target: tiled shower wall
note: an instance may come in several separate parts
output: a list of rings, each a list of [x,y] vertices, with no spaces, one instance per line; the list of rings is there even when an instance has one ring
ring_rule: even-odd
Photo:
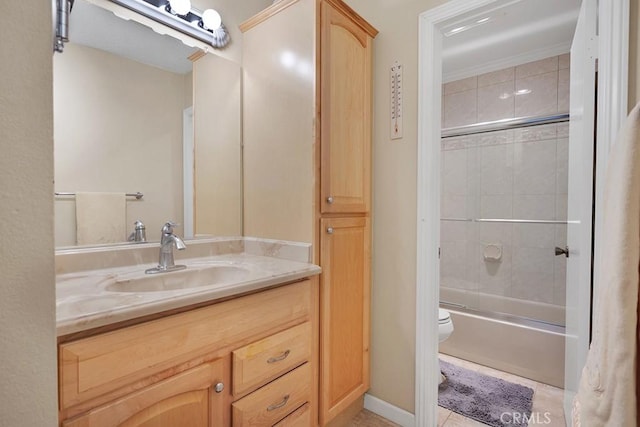
[[[553,255],[555,246],[565,247],[566,243],[566,225],[487,223],[446,220],[454,219],[498,218],[540,220],[566,220],[567,198],[568,123],[563,123],[442,139],[441,286],[463,291],[464,301],[451,301],[482,309],[489,308],[482,295],[492,295],[490,309],[496,309],[496,296],[504,299],[501,311],[511,312],[509,300],[515,299],[534,304],[564,306],[566,258]],[[445,84],[443,90],[443,128],[516,117],[536,116],[569,111],[569,56],[563,55]],[[484,259],[488,245],[495,245],[503,251],[499,260]],[[541,320],[552,321],[541,314]]]

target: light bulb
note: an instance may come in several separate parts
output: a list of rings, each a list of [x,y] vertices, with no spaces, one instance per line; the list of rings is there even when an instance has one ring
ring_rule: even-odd
[[[216,10],[212,9],[206,9],[202,15],[202,23],[204,28],[208,30],[215,30],[221,27],[222,21],[220,14]]]
[[[191,4],[190,0],[171,0],[170,3],[171,11],[176,14],[182,16],[186,15],[190,12],[191,8]]]

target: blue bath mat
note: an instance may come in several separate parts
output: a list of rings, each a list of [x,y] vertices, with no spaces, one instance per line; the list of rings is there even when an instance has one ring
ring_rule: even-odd
[[[531,416],[532,400],[534,391],[530,388],[476,372],[468,370],[440,360],[440,369],[447,379],[439,386],[438,404],[445,408],[493,427],[520,426],[527,426]]]

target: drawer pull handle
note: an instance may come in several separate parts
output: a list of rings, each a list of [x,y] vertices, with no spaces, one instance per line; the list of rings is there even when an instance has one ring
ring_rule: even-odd
[[[280,408],[286,405],[290,397],[290,395],[286,394],[288,395],[285,395],[282,401],[276,404],[273,404],[268,407],[267,406],[267,411],[272,411]]]
[[[269,358],[266,362],[270,364],[275,363],[281,361],[288,357],[289,353],[290,355],[290,350],[287,350],[279,356]]]

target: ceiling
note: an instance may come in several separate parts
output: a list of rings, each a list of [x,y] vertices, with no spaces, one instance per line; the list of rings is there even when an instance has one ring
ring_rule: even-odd
[[[527,0],[517,1],[502,0],[484,9],[447,23],[441,28],[443,35],[443,78],[445,82],[467,77],[568,52],[570,47],[578,16],[581,0]],[[458,32],[454,31],[465,26],[470,28]],[[448,31],[454,33],[447,36]],[[486,22],[478,24],[488,18]]]
[[[149,28],[132,20],[127,21],[116,16],[111,12],[82,0],[75,0],[70,17],[69,34],[70,42],[91,47],[116,54],[143,63],[176,73],[184,74],[192,71],[192,64],[188,57],[197,50],[168,35],[160,35]]]
[[[581,0],[498,0],[499,7],[492,6],[447,23],[442,28],[443,34],[466,25],[472,28],[443,37],[443,78],[445,82],[458,79],[568,52],[577,20]],[[186,45],[172,37],[156,33],[149,28],[134,21],[127,21],[102,8],[83,0],[76,0],[70,18],[70,42],[103,50],[176,73],[186,73],[191,71],[191,62],[187,59],[196,49]],[[480,25],[472,26],[476,22],[488,17],[488,21]]]

